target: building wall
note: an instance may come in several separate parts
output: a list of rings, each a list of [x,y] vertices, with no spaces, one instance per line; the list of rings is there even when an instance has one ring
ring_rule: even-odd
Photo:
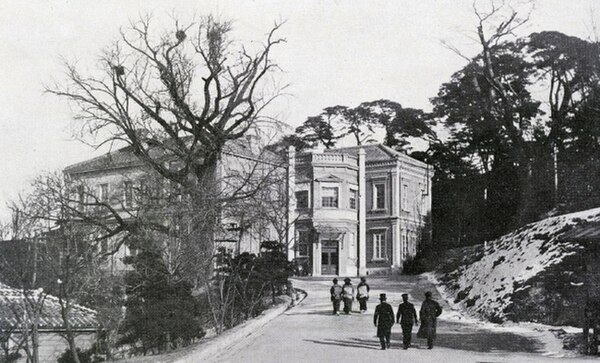
[[[65,338],[61,336],[59,332],[47,332],[41,331],[39,334],[39,354],[40,362],[56,362],[59,357],[68,349],[68,344]],[[79,348],[83,351],[91,348],[96,338],[95,332],[87,332],[76,335],[75,339],[76,345]],[[22,357],[17,360],[16,363],[27,363],[27,354],[23,351],[19,351]]]
[[[427,165],[406,156],[396,155],[386,159],[376,158],[366,163],[365,189],[366,227],[365,253],[367,272],[372,273],[394,269],[401,269],[404,261],[416,254],[427,216],[431,210],[431,175]],[[301,154],[296,159],[295,175],[296,181],[296,191],[308,191],[310,202],[307,208],[297,208],[297,230],[302,231],[312,230],[311,241],[312,245],[310,257],[300,257],[312,264],[313,273],[321,273],[316,265],[320,264],[319,243],[324,235],[327,239],[326,226],[335,231],[344,230],[343,234],[338,235],[340,243],[339,275],[355,275],[357,270],[359,235],[358,210],[349,208],[350,188],[359,190],[358,163],[356,158],[348,157],[344,158],[334,150],[328,150],[327,154]],[[321,194],[323,186],[339,186],[339,204],[337,208],[330,208],[321,206]],[[353,250],[349,251],[351,245]]]

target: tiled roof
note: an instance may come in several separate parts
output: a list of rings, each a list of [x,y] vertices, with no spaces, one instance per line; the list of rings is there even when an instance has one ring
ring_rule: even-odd
[[[23,291],[12,288],[4,284],[0,283],[0,326],[16,327],[19,323],[19,318],[23,316],[24,306],[27,302]],[[39,329],[64,329],[64,325],[62,320],[60,303],[57,297],[50,295],[46,295],[44,299],[40,316],[39,325]],[[97,327],[96,311],[76,304],[71,306],[71,325],[75,330],[94,329]],[[35,290],[31,292],[32,301],[36,301],[39,297],[42,290]]]
[[[134,154],[131,145],[85,161],[68,166],[63,170],[69,174],[74,174],[100,170],[143,166],[143,162]],[[252,143],[257,142],[247,138],[241,138],[228,142],[225,146],[223,152],[248,157],[259,157],[253,152]],[[156,150],[153,156],[159,158],[162,151]]]
[[[112,168],[118,168],[136,166],[142,165],[141,161],[133,154],[131,145],[112,152],[68,166],[63,170],[67,173],[79,173],[88,171],[101,170]]]

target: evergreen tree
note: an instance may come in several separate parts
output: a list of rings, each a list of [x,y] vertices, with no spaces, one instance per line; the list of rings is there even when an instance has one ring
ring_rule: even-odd
[[[126,263],[132,266],[133,270],[129,271],[125,276],[127,300],[126,305],[126,315],[121,329],[122,337],[120,341],[120,345],[130,345],[135,353],[156,353],[187,345],[204,335],[198,316],[199,309],[196,301],[191,293],[191,286],[177,269],[173,270],[165,263],[160,249],[149,244],[140,244],[141,249],[137,255],[126,258]]]

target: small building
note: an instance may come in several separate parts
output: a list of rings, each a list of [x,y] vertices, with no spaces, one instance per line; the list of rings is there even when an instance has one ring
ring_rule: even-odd
[[[68,349],[68,343],[64,337],[65,329],[61,313],[61,307],[57,297],[50,295],[42,295],[41,290],[30,291],[28,298],[22,290],[12,288],[0,282],[0,356],[10,352],[16,352],[20,354],[20,358],[15,362],[22,363],[27,362],[27,355],[23,347],[26,334],[31,334],[31,309],[39,300],[41,308],[39,315],[38,331],[39,343],[39,362],[53,362]],[[89,349],[95,341],[97,328],[96,311],[77,305],[72,305],[70,324],[76,336],[76,345],[83,350]],[[31,336],[29,341],[31,345]]]
[[[431,189],[432,170],[427,164],[380,144],[371,144],[363,146],[329,149],[322,152],[295,153],[291,150],[289,156],[290,184],[294,185],[295,197],[290,204],[290,218],[294,223],[294,243],[290,243],[289,257],[305,263],[313,276],[334,275],[350,276],[383,273],[402,269],[404,262],[416,255],[421,239],[430,233]]]

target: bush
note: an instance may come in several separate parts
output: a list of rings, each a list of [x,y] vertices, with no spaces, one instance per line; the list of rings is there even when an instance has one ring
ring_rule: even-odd
[[[77,353],[80,363],[91,363],[102,362],[103,359],[94,356],[94,352],[93,349],[90,349],[83,351],[79,348],[76,348]],[[58,363],[75,363],[72,353],[70,349],[66,349],[65,351],[57,360]]]
[[[10,353],[9,353],[5,356],[0,356],[0,363],[12,363],[16,362],[22,357],[20,353],[16,352],[12,352]]]
[[[415,275],[423,273],[431,270],[428,265],[426,258],[421,255],[417,254],[416,256],[412,256],[408,257],[404,263],[402,273],[408,275]]]

